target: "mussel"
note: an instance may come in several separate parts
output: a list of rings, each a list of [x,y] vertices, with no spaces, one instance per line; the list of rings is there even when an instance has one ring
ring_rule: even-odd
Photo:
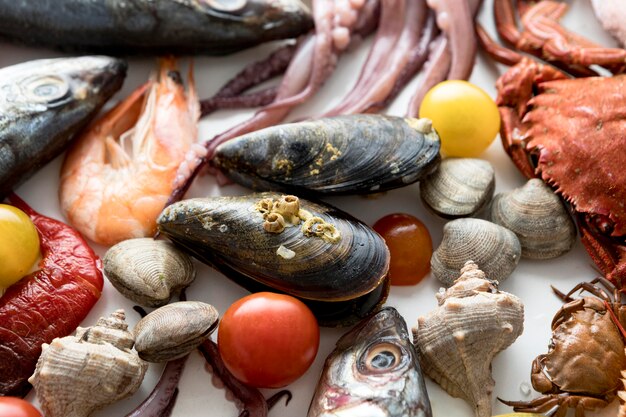
[[[274,126],[247,134],[222,144],[217,148],[213,163],[235,182],[256,190],[264,191],[271,190],[296,193],[346,195],[375,193],[414,183],[434,171],[440,162],[440,140],[429,119],[414,119],[377,115],[349,115]]]
[[[264,291],[283,292],[299,298],[313,310],[321,325],[332,326],[349,325],[365,317],[383,303],[388,293],[389,252],[383,239],[366,225],[334,207],[278,193],[262,193],[239,197],[218,197],[184,200],[169,206],[162,212],[157,221],[161,233],[202,261],[214,267],[231,279],[253,292]]]

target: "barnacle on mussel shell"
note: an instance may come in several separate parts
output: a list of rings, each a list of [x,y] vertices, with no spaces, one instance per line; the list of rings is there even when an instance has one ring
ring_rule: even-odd
[[[380,192],[414,183],[435,170],[440,160],[439,151],[441,142],[429,119],[407,119],[398,117],[375,115],[349,115],[275,126],[250,133],[220,145],[212,162],[234,181],[252,189],[317,194],[363,194]]]
[[[383,303],[388,292],[389,253],[383,239],[366,225],[334,207],[277,193],[264,193],[238,197],[217,197],[185,200],[168,206],[157,219],[160,232],[204,262],[208,263],[250,291],[279,291],[298,297],[311,308],[322,325],[348,325],[366,316]],[[275,221],[279,214],[284,228],[279,232],[267,224]]]
[[[133,394],[140,386],[148,366],[132,349],[134,344],[133,334],[128,331],[123,310],[118,310],[108,317],[99,319],[94,327],[78,328],[75,336],[56,338],[49,344],[43,344],[42,352],[33,375],[29,380],[34,386],[42,409],[47,417],[86,417],[99,408],[120,400]]]

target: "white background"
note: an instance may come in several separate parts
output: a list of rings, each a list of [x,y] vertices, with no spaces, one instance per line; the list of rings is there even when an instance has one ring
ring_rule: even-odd
[[[522,386],[530,386],[530,365],[535,356],[547,351],[551,320],[561,303],[550,291],[549,284],[567,290],[579,282],[593,279],[597,274],[581,244],[577,243],[571,252],[555,260],[539,261],[521,260],[517,268],[500,289],[520,296],[525,305],[525,330],[521,337],[507,350],[498,355],[493,363],[493,375],[496,382],[494,397],[494,414],[510,412],[510,408],[495,401],[496,396],[507,399],[527,400],[538,394],[524,395]],[[224,391],[214,386],[199,354],[192,353],[180,385],[181,391],[173,415],[189,417],[211,416],[230,417],[238,414],[234,404],[226,399]],[[395,212],[414,214],[428,225],[435,247],[440,243],[443,221],[427,212],[420,201],[417,184],[373,199],[358,197],[328,198],[329,202],[353,214],[370,225],[382,216]],[[292,114],[293,118],[318,114],[338,101],[354,82],[367,52],[371,39],[342,57],[335,73],[313,100]],[[273,47],[267,45],[222,58],[194,57],[195,75],[200,97],[207,97],[247,63],[265,56]],[[270,413],[271,417],[305,416],[324,361],[338,337],[348,330],[323,328],[319,353],[313,365],[305,375],[288,387],[295,396],[287,408],[280,403]],[[58,175],[62,158],[58,158],[17,189],[18,194],[37,210],[49,216],[63,220],[58,204]],[[198,277],[188,290],[189,299],[212,303],[222,314],[231,303],[248,293],[210,268],[198,263]],[[393,287],[387,303],[397,308],[412,328],[418,318],[437,306],[434,295],[439,287],[438,281],[430,275],[423,283],[413,287]],[[605,45],[613,45],[611,38],[603,33],[593,15],[588,0],[576,1],[564,20],[565,25]],[[493,164],[496,170],[496,193],[524,185],[525,180],[516,170],[503,151],[497,139],[482,156]],[[452,398],[432,382],[426,381],[434,416],[461,417],[473,415],[470,407],[461,400]],[[118,294],[105,279],[105,288],[101,299],[85,320],[83,326],[93,325],[97,318],[121,307],[125,309],[133,326],[137,319],[131,303]],[[96,416],[123,416],[141,402],[152,389],[161,370],[160,366],[152,364],[142,387],[134,396],[100,411]],[[204,141],[250,115],[250,111],[221,111],[201,122],[200,140]],[[27,48],[0,43],[0,67],[38,58],[61,56],[58,52],[44,49]],[[506,69],[496,65],[480,52],[471,79],[495,98],[495,78]],[[130,70],[122,91],[113,100],[119,100],[145,81],[155,66],[154,58],[130,59]],[[212,177],[205,176],[196,181],[188,196],[223,195],[241,194],[247,191],[236,185],[219,188]],[[419,80],[414,81],[388,110],[388,114],[403,115],[408,101]],[[479,20],[493,34],[493,21],[490,1],[485,1]],[[586,414],[590,416],[615,416],[615,404],[601,412]],[[97,252],[102,256],[107,248],[95,246]],[[273,391],[267,390],[264,394],[271,395]],[[27,398],[34,400],[33,392]]]

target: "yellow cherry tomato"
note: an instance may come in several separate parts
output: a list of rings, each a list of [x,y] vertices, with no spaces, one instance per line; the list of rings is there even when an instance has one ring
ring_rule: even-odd
[[[10,205],[0,204],[0,288],[6,288],[18,281],[28,273],[39,256],[39,236],[36,228],[26,213]]]
[[[440,136],[442,153],[450,157],[474,157],[482,153],[493,141],[500,129],[500,117],[498,109],[495,103],[488,94],[478,87],[466,81],[458,80],[449,80],[440,83],[435,86],[426,94],[420,107],[419,116],[431,119],[434,127]]]

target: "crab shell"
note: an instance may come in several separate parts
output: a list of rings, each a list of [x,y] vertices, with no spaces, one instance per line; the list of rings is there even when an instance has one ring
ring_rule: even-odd
[[[626,101],[623,96],[626,91],[626,76],[616,76],[548,81],[538,85],[539,93],[528,102],[532,109],[525,115],[523,122],[529,124],[526,134],[529,139],[527,149],[538,154],[537,170],[545,182],[549,184],[573,206],[576,212],[590,215],[599,228],[612,237],[626,236],[626,209],[624,205],[626,198],[626,151]]]

